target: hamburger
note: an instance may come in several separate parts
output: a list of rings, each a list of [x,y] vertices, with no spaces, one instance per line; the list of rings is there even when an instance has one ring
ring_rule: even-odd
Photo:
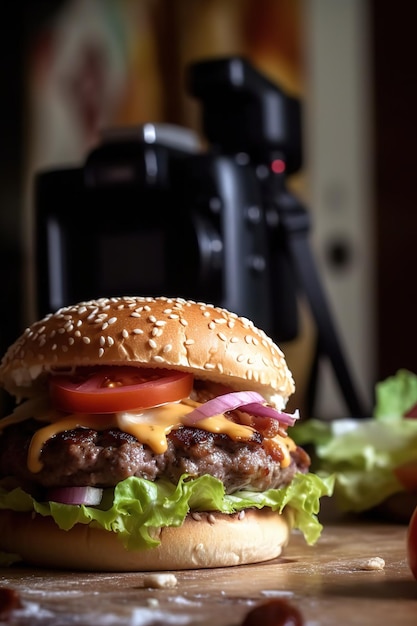
[[[300,529],[309,544],[316,541],[322,528],[317,517],[320,496],[330,495],[331,485],[309,471],[310,457],[287,433],[299,414],[284,412],[295,385],[281,349],[249,320],[216,306],[176,298],[117,297],[93,300],[65,307],[32,324],[5,353],[0,366],[0,385],[17,400],[14,411],[0,420],[0,551],[11,560],[16,557],[36,566],[101,571],[171,570],[230,566],[265,561],[279,556],[293,528]]]

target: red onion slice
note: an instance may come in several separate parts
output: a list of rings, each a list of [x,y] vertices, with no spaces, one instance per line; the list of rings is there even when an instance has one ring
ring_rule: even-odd
[[[244,407],[245,412],[255,416],[262,417],[266,417],[274,419],[278,421],[282,424],[293,426],[295,422],[300,418],[299,411],[297,408],[292,414],[281,411],[264,404],[254,403]]]
[[[268,417],[276,420],[283,424],[292,426],[299,417],[298,410],[293,414],[284,413],[266,405],[264,399],[259,393],[250,391],[244,391],[242,392],[233,392],[218,396],[208,401],[184,416],[182,420],[184,425],[193,426],[200,420],[237,409],[241,409],[253,415],[263,417]]]
[[[49,501],[65,504],[76,505],[88,505],[92,506],[100,504],[102,497],[103,489],[95,487],[58,487],[49,489],[47,495]]]

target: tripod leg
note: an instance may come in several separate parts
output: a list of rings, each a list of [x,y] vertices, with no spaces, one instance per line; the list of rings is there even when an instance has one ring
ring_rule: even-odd
[[[295,271],[301,286],[305,293],[317,326],[319,347],[329,358],[351,417],[363,417],[370,416],[370,412],[366,410],[361,400],[350,373],[327,301],[319,278],[314,259],[307,240],[307,229],[299,228],[287,228],[286,220],[280,224],[285,228],[288,250],[294,266]]]
[[[307,389],[306,394],[307,416],[314,416],[314,409],[316,400],[317,390],[317,385],[320,355],[319,344],[317,340],[314,350],[314,355]]]

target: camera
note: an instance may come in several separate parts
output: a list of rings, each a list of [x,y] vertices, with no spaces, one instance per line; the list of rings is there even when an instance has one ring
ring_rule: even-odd
[[[134,128],[110,129],[104,132],[100,143],[87,156],[82,166],[39,172],[35,180],[35,197],[37,309],[40,316],[69,303],[103,295],[164,294],[212,302],[249,318],[280,341],[294,338],[297,333],[297,316],[291,271],[277,236],[277,217],[274,213],[276,186],[288,171],[298,169],[300,162],[300,139],[299,121],[294,114],[297,104],[255,70],[246,59],[235,57],[190,65],[186,80],[189,93],[201,101],[203,130],[210,147],[204,149],[196,133],[180,126],[148,123]],[[279,172],[271,171],[271,163],[280,166]]]

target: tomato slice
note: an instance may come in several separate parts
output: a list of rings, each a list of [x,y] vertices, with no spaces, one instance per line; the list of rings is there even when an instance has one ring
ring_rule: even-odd
[[[177,401],[189,396],[193,385],[193,374],[173,370],[155,369],[147,369],[125,366],[104,366],[93,368],[80,368],[72,375],[52,375],[49,380],[49,390],[51,401],[54,407],[65,412],[88,413],[110,413],[127,410],[143,409],[171,402]]]
[[[410,461],[400,466],[397,466],[394,470],[395,475],[406,491],[413,493],[417,493],[417,461]]]

